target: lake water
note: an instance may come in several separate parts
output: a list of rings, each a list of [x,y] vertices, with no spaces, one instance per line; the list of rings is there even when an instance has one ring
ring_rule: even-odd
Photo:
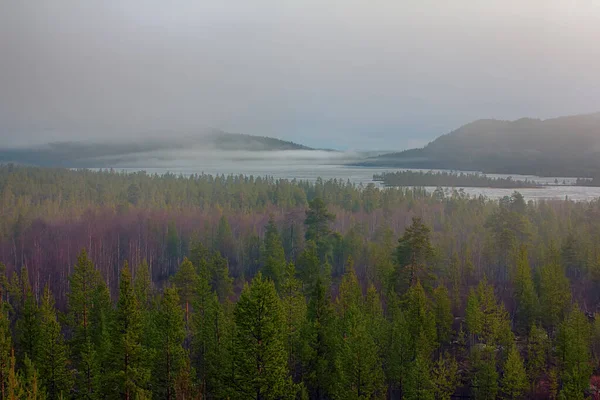
[[[274,160],[197,160],[193,163],[188,161],[185,166],[177,166],[173,165],[147,168],[141,167],[117,169],[131,172],[143,170],[151,174],[155,173],[162,174],[167,172],[186,175],[203,173],[212,175],[223,174],[238,174],[287,179],[314,181],[319,177],[324,180],[338,179],[365,186],[370,183],[380,186],[379,182],[373,182],[373,175],[398,170],[391,168],[377,168],[353,167],[332,163],[329,159],[326,163],[318,160],[293,160],[278,159]],[[577,201],[585,201],[600,198],[600,187],[565,186],[561,185],[518,190],[527,200],[554,199],[563,199],[567,198]],[[463,189],[466,194],[473,196],[481,195],[494,199],[509,196],[513,193],[515,189],[475,188],[469,187]],[[534,176],[510,175],[517,180],[529,179],[540,183],[554,183],[555,178],[542,178]],[[575,178],[565,178],[559,177],[559,182],[573,182]],[[509,175],[488,174],[489,177],[506,177]],[[436,188],[426,188],[432,191]]]

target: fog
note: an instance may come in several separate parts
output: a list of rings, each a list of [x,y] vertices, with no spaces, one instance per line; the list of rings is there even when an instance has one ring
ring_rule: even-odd
[[[143,141],[157,131],[163,138],[213,127],[227,131],[277,137],[320,148],[355,149],[401,149],[420,145],[469,121],[480,118],[516,119],[525,116],[542,118],[598,111],[600,88],[597,72],[600,62],[600,3],[591,1],[468,1],[443,2],[428,0],[400,1],[251,1],[173,1],[135,0],[112,2],[74,1],[52,2],[3,1],[0,18],[0,147],[64,140],[131,138]]]

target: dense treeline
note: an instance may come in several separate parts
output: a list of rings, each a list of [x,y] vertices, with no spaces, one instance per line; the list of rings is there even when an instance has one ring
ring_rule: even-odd
[[[180,398],[369,398],[448,399],[451,395],[484,399],[507,398],[580,398],[595,395],[600,369],[600,319],[596,315],[600,299],[600,202],[527,202],[517,193],[498,202],[452,193],[354,187],[344,182],[294,182],[241,177],[183,177],[4,167],[2,174],[3,215],[14,222],[5,225],[0,256],[6,265],[6,274],[1,274],[0,370],[3,398]],[[298,203],[279,203],[282,188],[301,195]],[[99,188],[92,181],[106,186],[106,204],[89,195]],[[140,186],[136,203],[126,197],[132,184]],[[249,201],[253,193],[265,193],[265,202]],[[47,180],[52,183],[46,199],[40,187]],[[230,193],[243,193],[243,204]],[[167,196],[177,201],[162,203]]]
[[[381,181],[385,186],[398,187],[479,187],[502,188],[533,188],[541,186],[533,181],[525,180],[514,180],[510,177],[504,178],[492,178],[484,175],[453,172],[413,171],[405,170],[403,171],[389,172],[373,175],[374,181]]]

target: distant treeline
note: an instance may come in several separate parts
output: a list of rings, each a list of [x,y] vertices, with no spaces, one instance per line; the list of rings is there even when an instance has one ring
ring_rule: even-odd
[[[396,172],[388,172],[380,174],[375,174],[372,178],[376,181],[381,181],[385,186],[392,187],[478,187],[505,188],[512,189],[515,188],[531,188],[540,187],[540,184],[529,180],[514,180],[510,177],[504,178],[491,178],[484,175],[449,172],[435,172],[398,171]]]
[[[576,186],[585,186],[596,187],[600,187],[600,177],[596,177],[592,178],[577,178],[575,185]]]

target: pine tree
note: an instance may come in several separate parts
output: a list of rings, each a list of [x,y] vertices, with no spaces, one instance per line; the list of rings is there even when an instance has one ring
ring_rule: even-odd
[[[474,351],[474,359],[473,363],[475,371],[472,381],[473,393],[476,400],[495,400],[498,392],[498,385],[499,377],[496,365],[496,358],[494,349],[487,347],[489,348],[478,349]]]
[[[448,291],[445,286],[441,285],[433,291],[433,303],[437,336],[437,342],[444,345],[450,341],[452,334],[452,325],[454,321],[454,317],[452,313],[451,302]]]
[[[135,276],[133,284],[135,293],[141,308],[147,308],[149,304],[152,294],[152,282],[150,270],[148,263],[144,260],[140,265],[138,265],[135,271]]]
[[[211,285],[214,291],[216,292],[220,302],[225,302],[231,294],[233,290],[233,280],[229,275],[228,260],[218,253],[214,253],[211,258],[209,265]]]
[[[288,367],[293,377],[298,378],[298,371],[300,370],[301,352],[301,332],[302,328],[306,322],[307,307],[305,298],[301,291],[301,283],[295,276],[295,271],[294,264],[291,263],[287,265],[280,288],[280,292],[283,318],[285,322],[285,348],[287,353]]]
[[[556,341],[557,355],[560,362],[560,375],[563,385],[561,392],[561,396],[565,398],[572,399],[583,398],[583,391],[588,388],[590,375],[592,370],[590,362],[590,343],[591,327],[584,314],[576,305],[559,327]]]
[[[510,323],[508,314],[505,309],[503,304],[497,300],[494,291],[494,287],[484,279],[479,284],[476,291],[472,291],[467,302],[467,311],[466,320],[468,329],[473,338],[475,335],[484,343],[488,345],[502,345],[507,349],[513,340],[513,334],[510,328]]]
[[[39,336],[39,315],[38,307],[31,288],[27,269],[23,267],[19,278],[14,286],[17,298],[14,310],[17,316],[15,327],[15,331],[18,353],[18,359],[23,360],[27,356],[31,359],[37,359],[37,355]]]
[[[234,398],[253,398],[257,400],[275,398],[292,398],[296,396],[292,389],[291,381],[286,366],[286,356],[283,337],[281,307],[273,282],[269,280],[264,280],[260,272],[252,281],[250,285],[246,284],[236,305],[234,314],[237,328],[236,340],[235,379],[233,388],[235,392]]]
[[[515,343],[508,352],[508,356],[503,368],[504,372],[501,383],[502,391],[507,399],[516,399],[521,398],[523,394],[528,388],[527,376],[523,362]]]
[[[571,303],[571,292],[569,282],[562,268],[559,263],[553,261],[541,268],[540,273],[540,302],[542,314],[542,319],[545,325],[551,332],[557,327],[559,323],[564,317]]]
[[[234,240],[230,225],[228,219],[223,215],[219,220],[216,233],[214,247],[220,254],[228,260],[231,259],[230,255],[233,254],[234,248]]]
[[[11,365],[12,343],[12,337],[10,327],[10,322],[8,318],[8,315],[5,309],[7,304],[0,298],[0,389],[1,399],[7,399],[7,388]]]
[[[86,252],[83,249],[79,256],[73,272],[69,279],[70,285],[70,290],[68,294],[68,309],[67,320],[73,331],[73,336],[70,342],[72,356],[77,374],[77,387],[76,396],[82,398],[91,398],[98,389],[96,384],[99,377],[99,361],[97,350],[92,335],[99,327],[94,325],[93,310],[99,306],[95,300],[102,283],[102,279],[99,272],[94,267]]]
[[[403,399],[410,400],[435,400],[435,387],[431,375],[430,368],[431,370],[430,360],[422,354],[418,354],[415,360],[411,364],[403,388]]]
[[[344,274],[339,289],[339,294],[336,303],[336,307],[342,323],[350,322],[358,314],[362,313],[363,299],[361,288],[353,268]]]
[[[40,321],[39,348],[36,353],[38,355],[36,364],[39,366],[40,377],[46,390],[49,399],[59,399],[68,394],[73,385],[73,377],[69,365],[70,361],[68,356],[69,350],[64,341],[61,331],[61,327],[57,319],[54,300],[48,286],[46,286],[42,300],[40,311]]]
[[[309,208],[306,212],[306,217],[305,222],[306,228],[305,237],[306,241],[314,241],[320,262],[324,263],[329,255],[331,248],[330,237],[331,231],[329,226],[335,219],[335,215],[329,212],[325,203],[320,197],[315,197],[309,204]]]
[[[331,330],[335,324],[335,317],[331,303],[325,286],[318,277],[309,301],[307,313],[308,321],[303,334],[305,345],[303,354],[305,375],[303,380],[306,384],[311,398],[321,400],[326,398],[332,387],[335,378],[334,373],[335,345],[332,340]]]
[[[9,363],[7,381],[6,395],[5,399],[10,400],[14,400],[21,399],[24,395],[21,385],[21,383],[16,371],[16,359],[13,348],[10,355]]]
[[[533,325],[529,333],[527,348],[527,372],[528,378],[534,393],[537,386],[537,383],[546,368],[549,346],[548,336],[545,330],[537,325]]]
[[[186,361],[187,356],[182,344],[186,336],[185,327],[184,311],[180,305],[180,300],[176,288],[166,288],[163,293],[156,320],[158,336],[157,351],[154,370],[152,374],[153,386],[153,394],[159,398],[164,399],[171,400],[176,398],[176,387],[177,379],[187,364]]]
[[[383,397],[385,392],[384,387],[384,376],[382,364],[376,344],[368,331],[365,318],[359,315],[355,315],[346,335],[345,334],[338,358],[338,368],[341,372],[340,387],[340,397],[344,398],[369,399]]]
[[[38,374],[38,372],[33,363],[27,356],[24,361],[24,370],[20,377],[21,382],[19,383],[22,393],[23,398],[30,400],[46,400],[48,397],[41,384]],[[58,398],[65,398],[62,396]]]
[[[184,307],[185,313],[185,321],[187,327],[190,315],[190,305],[194,302],[199,278],[195,268],[191,262],[185,257],[177,272],[173,277],[172,280],[178,291],[180,299]]]
[[[515,291],[516,309],[516,317],[519,326],[522,331],[526,331],[537,320],[539,313],[539,304],[532,277],[531,269],[529,264],[527,248],[522,246],[517,257],[516,268],[513,281]]]
[[[127,400],[138,398],[146,395],[145,385],[150,377],[145,358],[145,350],[141,344],[141,339],[143,331],[143,322],[139,304],[135,294],[127,261],[121,271],[119,286],[119,295],[112,334],[110,365],[110,378],[111,384],[108,388],[111,396],[116,392],[123,398]]]
[[[459,382],[458,364],[455,358],[447,353],[445,353],[439,357],[432,369],[432,378],[435,389],[435,396],[436,400],[450,400],[455,391],[458,386]]]
[[[407,227],[405,232],[402,237],[398,240],[398,245],[396,249],[396,259],[398,267],[395,278],[395,288],[398,293],[402,294],[410,287],[419,282],[428,286],[433,278],[431,270],[431,264],[434,254],[434,249],[430,241],[430,229],[423,222],[421,218],[414,217],[411,226]]]
[[[263,275],[267,278],[273,280],[276,286],[279,287],[286,265],[285,255],[280,236],[274,221],[272,217],[271,217],[266,228],[264,241],[263,266]]]
[[[411,344],[412,360],[416,359],[418,355],[422,355],[423,361],[429,359],[433,350],[437,347],[436,338],[435,316],[432,311],[424,289],[419,282],[418,282],[407,291],[405,298],[405,316]]]
[[[316,244],[312,241],[308,241],[304,249],[298,257],[296,264],[299,275],[302,281],[304,290],[307,295],[313,293],[317,280],[323,281],[326,277],[323,276],[321,265],[318,254]]]
[[[209,391],[215,386],[218,380],[215,376],[217,370],[214,365],[215,358],[212,357],[219,354],[218,349],[218,340],[223,323],[220,323],[222,315],[216,294],[212,290],[206,276],[201,275],[197,281],[197,285],[194,306],[194,312],[192,318],[192,355],[196,369],[197,369],[200,383],[200,387],[203,397],[207,397]]]

